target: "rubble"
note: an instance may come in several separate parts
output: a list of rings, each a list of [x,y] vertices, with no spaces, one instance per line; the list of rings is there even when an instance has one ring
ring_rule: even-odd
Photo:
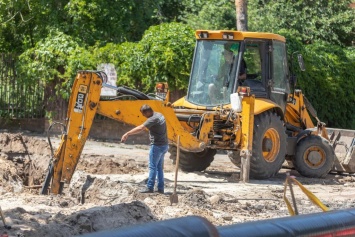
[[[173,191],[174,166],[167,157],[165,163],[165,182],[167,195],[163,195],[156,192],[151,194],[142,194],[138,192],[145,184],[148,171],[147,163],[148,151],[147,147],[139,148],[131,145],[117,144],[108,145],[101,142],[88,141],[70,184],[66,186],[62,195],[38,195],[39,190],[35,187],[40,185],[44,178],[51,154],[47,141],[41,137],[34,137],[17,134],[0,133],[0,193],[2,197],[0,201],[7,223],[12,226],[12,230],[5,230],[0,224],[0,235],[6,231],[9,236],[75,236],[90,232],[191,215],[198,215],[206,218],[216,226],[233,224],[242,222],[288,216],[287,208],[283,200],[284,180],[286,176],[286,170],[282,170],[276,177],[264,181],[252,180],[248,183],[238,182],[239,170],[232,166],[225,155],[218,154],[208,171],[202,172],[186,173],[179,171],[177,192],[179,197],[179,203],[171,206],[168,195]],[[292,174],[332,210],[355,207],[355,188],[353,175],[346,176],[329,174],[325,179],[313,179],[302,177],[292,170]],[[313,205],[301,191],[295,187],[297,205],[301,214],[318,212],[321,210]]]

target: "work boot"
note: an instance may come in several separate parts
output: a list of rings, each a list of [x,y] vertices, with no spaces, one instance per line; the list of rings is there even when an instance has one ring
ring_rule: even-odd
[[[142,193],[153,193],[153,190],[146,187],[146,188],[143,189],[138,192]]]
[[[158,188],[157,192],[161,194],[164,194],[164,190],[159,190]]]

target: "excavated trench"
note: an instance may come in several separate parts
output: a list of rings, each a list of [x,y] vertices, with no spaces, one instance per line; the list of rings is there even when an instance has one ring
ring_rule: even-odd
[[[45,172],[47,168],[50,157],[50,150],[47,142],[31,137],[18,134],[0,133],[0,180],[2,184],[1,188],[8,191],[19,192],[23,191],[24,186],[40,185],[43,180]]]
[[[135,159],[126,159],[115,161],[112,156],[83,155],[77,167],[77,171],[66,193],[56,196],[46,196],[38,195],[38,188],[42,183],[46,174],[51,154],[50,148],[46,140],[20,134],[0,133],[0,194],[11,199],[21,196],[24,206],[30,206],[31,208],[14,207],[13,209],[9,206],[3,206],[3,210],[9,208],[5,213],[6,218],[12,225],[12,229],[4,231],[0,228],[0,235],[6,232],[11,236],[71,236],[96,231],[149,222],[157,220],[147,205],[135,197],[140,195],[131,185],[123,184],[118,181],[112,181],[104,175],[115,174],[133,174],[145,171],[146,167],[136,164]],[[84,203],[88,204],[89,208],[80,208]],[[109,206],[99,206],[108,204]],[[69,210],[74,208],[74,212]]]
[[[26,136],[19,133],[14,134],[6,133],[0,133],[0,180],[2,184],[2,188],[12,192],[21,192],[25,190],[23,188],[41,185],[44,179],[48,166],[51,155],[50,147],[47,141],[36,137]],[[99,175],[110,174],[135,174],[143,172],[146,170],[146,165],[142,164],[137,164],[134,159],[128,159],[116,160],[113,156],[95,155],[90,155],[84,154],[79,161],[76,170],[85,172],[81,173],[86,179],[87,177],[84,173]],[[88,182],[91,182],[86,180],[86,187]]]

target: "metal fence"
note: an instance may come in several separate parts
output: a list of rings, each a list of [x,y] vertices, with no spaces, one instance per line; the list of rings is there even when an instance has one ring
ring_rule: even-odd
[[[35,79],[30,82],[22,78],[18,77],[15,64],[18,59],[18,55],[7,53],[0,53],[0,119],[17,119],[24,118],[28,119],[35,118],[42,118],[46,117],[46,112],[48,117],[53,120],[65,120],[67,113],[68,100],[63,99],[60,95],[56,95],[55,88],[58,82],[55,81],[49,82],[45,85],[40,79]],[[174,100],[182,97],[183,93],[182,91],[177,91],[170,96]],[[94,119],[105,120],[109,118],[97,114]]]
[[[43,104],[44,98],[44,87],[39,79],[36,83],[27,83],[21,80],[17,77],[15,64],[17,59],[17,56],[13,54],[7,54],[1,53],[0,58],[0,118],[41,118],[45,116],[45,112]]]
[[[46,116],[46,115],[53,120],[65,120],[67,113],[68,100],[63,99],[58,94],[57,96],[55,90],[56,82],[51,82],[46,85],[40,80],[32,80],[30,82],[18,77],[15,64],[18,58],[16,54],[0,53],[0,119],[21,119],[42,118]],[[106,119],[104,116],[96,115],[96,118],[101,120]]]

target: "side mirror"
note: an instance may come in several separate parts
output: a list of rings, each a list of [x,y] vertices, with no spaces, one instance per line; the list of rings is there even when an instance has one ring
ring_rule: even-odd
[[[300,69],[302,70],[300,71],[305,71],[306,70],[305,67],[303,58],[302,54],[298,54],[297,56]]]

